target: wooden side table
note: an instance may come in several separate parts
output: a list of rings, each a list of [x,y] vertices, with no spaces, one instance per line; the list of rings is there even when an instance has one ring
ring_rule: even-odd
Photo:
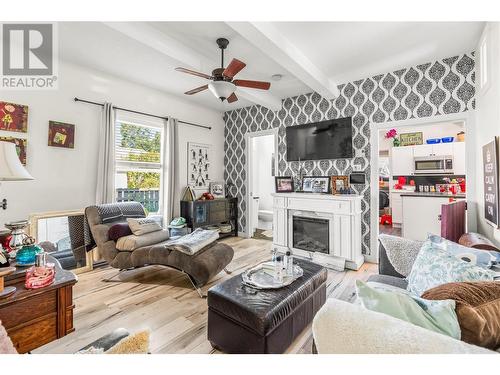
[[[73,331],[73,312],[74,306],[72,298],[72,289],[77,280],[76,275],[69,271],[63,270],[56,259],[48,254],[47,261],[55,264],[55,280],[51,285],[39,289],[29,290],[24,287],[26,267],[17,267],[13,273],[5,277],[5,288],[14,286],[16,290],[11,296],[0,299],[0,319],[14,345],[19,353],[25,353],[64,336]],[[15,263],[11,265],[16,267]]]

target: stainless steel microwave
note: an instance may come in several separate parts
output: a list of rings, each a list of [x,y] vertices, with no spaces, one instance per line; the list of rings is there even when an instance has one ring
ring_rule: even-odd
[[[449,155],[440,156],[432,155],[433,156],[417,157],[414,158],[414,174],[453,174],[453,156]]]

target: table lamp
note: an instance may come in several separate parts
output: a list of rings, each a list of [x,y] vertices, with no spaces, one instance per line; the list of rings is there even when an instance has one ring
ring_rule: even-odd
[[[17,153],[15,144],[10,142],[0,141],[0,181],[15,181],[32,180],[34,179],[23,166],[20,161]],[[0,268],[0,298],[4,298],[13,294],[16,290],[14,286],[4,287],[4,277],[15,271],[15,267],[8,267],[6,268]],[[7,206],[7,200],[3,199],[0,205],[5,210]]]
[[[0,141],[0,181],[15,181],[32,180],[34,179],[24,167],[21,163],[18,155],[16,151],[16,147],[14,143],[10,142]],[[0,205],[1,205],[3,209],[6,209],[7,205],[6,199],[3,199]]]

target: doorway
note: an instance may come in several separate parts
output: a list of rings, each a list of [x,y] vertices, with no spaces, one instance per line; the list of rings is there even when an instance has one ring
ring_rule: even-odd
[[[247,215],[247,236],[252,238],[268,240],[272,240],[273,232],[273,197],[277,164],[275,158],[277,147],[277,131],[274,129],[270,130],[250,133],[247,134],[247,170],[248,174]]]
[[[457,190],[469,202],[475,198],[474,179],[474,135],[473,118],[468,114],[451,114],[425,119],[415,119],[374,124],[370,139],[372,145],[371,156],[372,163],[371,174],[371,247],[374,251],[368,257],[375,262],[378,257],[377,241],[379,233],[383,233],[406,237],[419,236],[411,231],[405,234],[404,225],[407,220],[406,228],[413,228],[431,230],[421,223],[430,224],[429,217],[439,216],[429,212],[419,212],[424,208],[429,208],[438,201],[419,197],[411,197],[407,199],[408,205],[405,216],[402,208],[403,204],[402,200],[413,192],[422,193],[439,193],[441,188],[448,192]],[[434,171],[420,171],[415,173],[415,159],[434,159],[441,154],[452,157],[452,171],[444,171],[443,175]],[[422,138],[414,147],[395,145],[393,139],[386,139],[386,133],[395,128],[398,134],[413,134],[419,139],[418,133],[422,133]],[[467,218],[469,231],[475,228],[475,207],[468,205]],[[436,146],[427,143],[427,140],[440,139]],[[442,138],[453,137],[452,143],[443,143]],[[410,202],[420,198],[417,205],[412,207]],[[433,166],[422,162],[422,166]]]

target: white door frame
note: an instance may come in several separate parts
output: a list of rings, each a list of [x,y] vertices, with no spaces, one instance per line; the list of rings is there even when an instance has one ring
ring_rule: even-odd
[[[252,237],[250,221],[252,213],[252,206],[250,203],[252,198],[251,195],[251,190],[253,177],[252,172],[252,151],[250,145],[251,140],[258,137],[270,135],[274,135],[274,152],[275,156],[274,160],[275,164],[274,168],[275,172],[275,175],[278,175],[278,128],[271,129],[253,132],[249,132],[245,134],[245,172],[246,176],[245,183],[247,187],[245,197],[247,207],[245,216],[247,225],[246,224],[245,232],[247,239]]]
[[[467,208],[467,222],[469,231],[475,231],[477,226],[477,204],[475,184],[476,172],[475,168],[476,152],[475,137],[474,110],[470,110],[465,112],[422,118],[417,118],[408,120],[394,121],[389,121],[381,123],[376,123],[370,122],[371,168],[370,179],[371,182],[370,217],[371,226],[370,231],[370,241],[371,255],[364,255],[367,262],[378,263],[378,247],[377,245],[379,232],[378,221],[379,194],[378,175],[379,151],[379,131],[386,129],[404,127],[412,127],[433,124],[443,122],[455,122],[460,121],[464,122],[466,135],[466,173],[467,177],[466,182],[467,200],[468,204]]]

